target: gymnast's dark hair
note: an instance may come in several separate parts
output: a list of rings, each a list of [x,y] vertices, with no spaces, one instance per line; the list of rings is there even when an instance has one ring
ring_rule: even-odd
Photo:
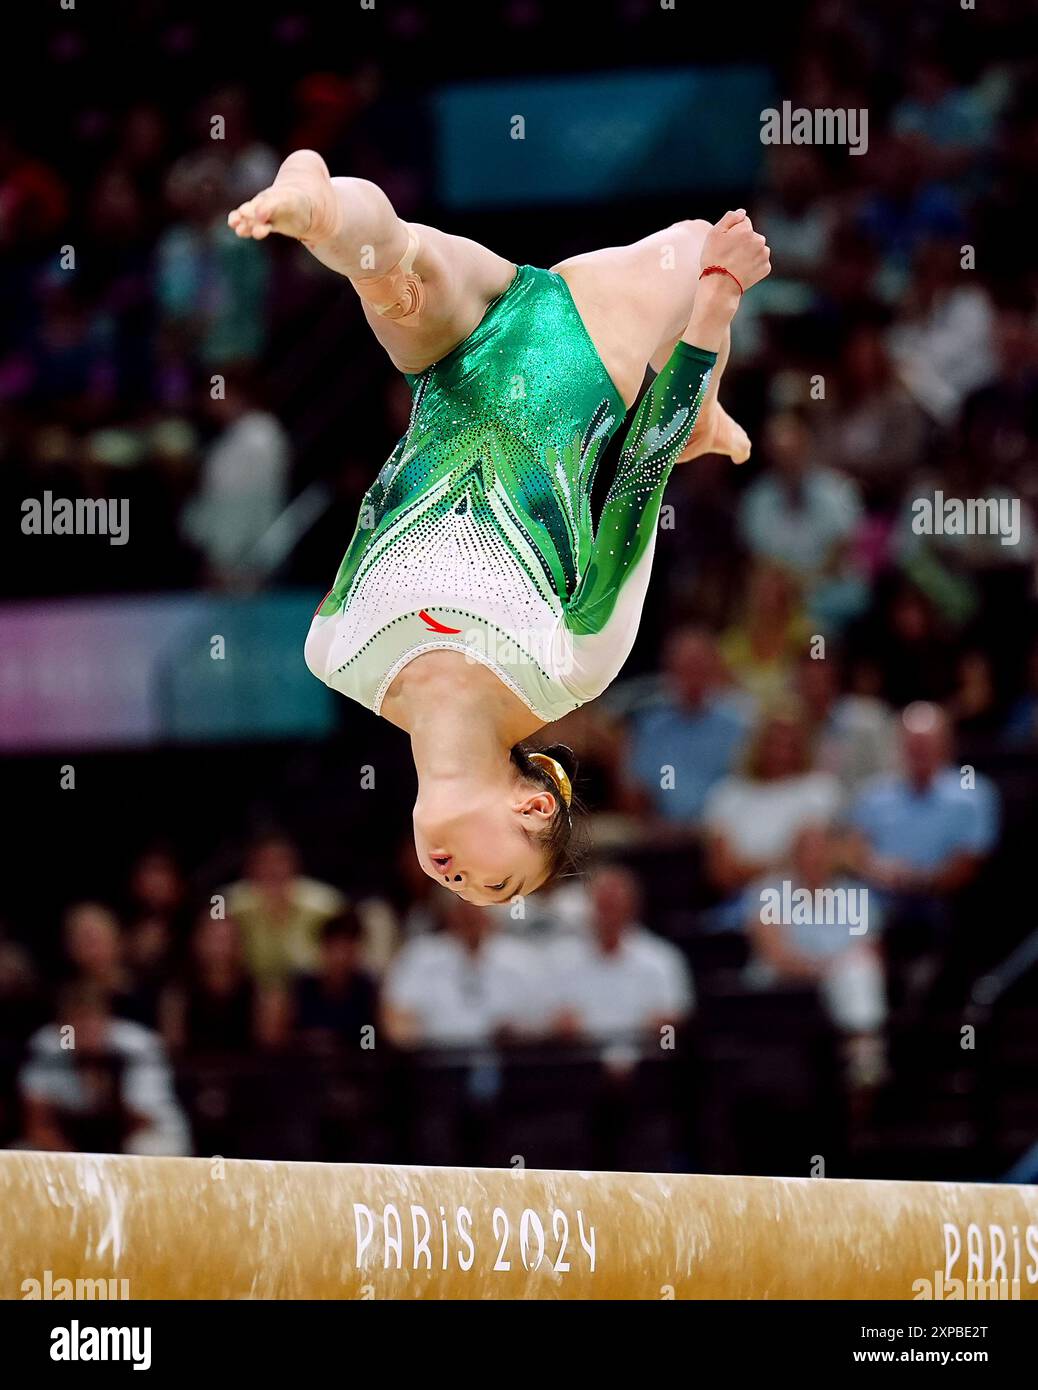
[[[555,759],[564,769],[571,782],[575,786],[578,763],[577,757],[567,745],[556,744],[541,748],[528,748],[521,742],[511,748],[511,761],[521,779],[551,793],[557,801],[557,808],[548,825],[538,838],[547,862],[547,874],[540,887],[547,887],[558,879],[578,874],[584,855],[581,835],[575,832],[575,824],[583,808],[574,794],[571,806],[567,807],[560,793],[559,787],[549,771],[531,760],[530,753],[543,753]]]

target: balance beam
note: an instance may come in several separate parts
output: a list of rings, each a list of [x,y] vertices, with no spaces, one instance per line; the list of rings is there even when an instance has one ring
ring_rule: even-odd
[[[572,1298],[577,1299],[905,1299],[949,1296],[950,1281],[1006,1281],[1006,1287],[963,1296],[1038,1298],[1038,1189],[985,1185],[841,1180],[405,1167],[4,1152],[0,1156],[0,1298],[42,1297],[392,1299]]]

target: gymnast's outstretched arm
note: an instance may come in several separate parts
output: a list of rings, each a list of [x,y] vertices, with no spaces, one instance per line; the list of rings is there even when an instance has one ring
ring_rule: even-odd
[[[312,150],[298,150],[284,160],[272,185],[228,214],[228,225],[241,237],[264,240],[272,231],[300,240],[323,265],[350,279],[362,300],[368,322],[398,368],[409,373],[421,371],[466,338],[483,315],[487,304],[509,286],[516,265],[473,241],[401,220],[384,192],[368,180],[331,176],[322,157]]]

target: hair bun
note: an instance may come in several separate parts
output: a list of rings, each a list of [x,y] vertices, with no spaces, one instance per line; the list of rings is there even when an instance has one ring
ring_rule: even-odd
[[[579,760],[571,748],[564,744],[558,743],[536,750],[560,762],[571,782],[575,780],[579,764]]]

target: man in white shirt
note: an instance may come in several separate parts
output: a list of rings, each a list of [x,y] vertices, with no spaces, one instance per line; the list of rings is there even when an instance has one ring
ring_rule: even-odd
[[[60,1020],[38,1030],[28,1042],[29,1057],[18,1078],[25,1114],[25,1139],[32,1148],[85,1151],[112,1149],[125,1153],[178,1156],[191,1153],[189,1123],[175,1096],[172,1073],[161,1038],[147,1027],[110,1015],[105,994],[95,986],[78,984],[66,989],[59,1007]]]
[[[535,976],[529,949],[522,941],[500,933],[490,912],[454,896],[446,909],[447,931],[414,937],[405,944],[388,969],[383,988],[383,1024],[391,1040],[398,1046],[439,1046],[488,1044],[505,1035],[527,1033],[536,1014]]]
[[[683,954],[670,943],[646,929],[639,921],[640,893],[634,873],[618,865],[603,865],[592,872],[589,881],[590,931],[586,936],[568,939],[559,946],[552,980],[545,982],[554,1000],[554,1030],[576,1038],[607,1041],[651,1034],[664,1025],[681,1023],[694,1011],[694,997],[690,975]]]

